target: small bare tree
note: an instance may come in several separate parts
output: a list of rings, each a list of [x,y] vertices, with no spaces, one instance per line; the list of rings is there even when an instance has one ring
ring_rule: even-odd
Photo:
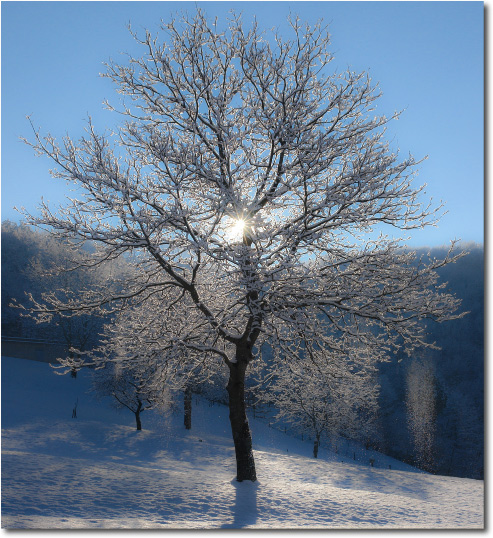
[[[114,406],[119,409],[125,408],[131,411],[135,415],[136,427],[138,431],[142,430],[141,413],[153,407],[155,402],[155,398],[144,384],[141,375],[130,368],[124,369],[120,369],[113,364],[109,364],[103,369],[96,370],[93,374],[93,381],[92,390],[100,397],[112,397]]]
[[[38,311],[86,310],[138,297],[142,302],[160,290],[174,290],[173,307],[178,304],[200,322],[200,330],[190,342],[174,341],[175,348],[196,346],[222,359],[229,372],[228,391],[232,433],[235,447],[238,480],[256,480],[251,434],[245,410],[245,375],[263,341],[283,338],[282,326],[291,325],[285,345],[301,345],[291,340],[307,327],[329,348],[341,349],[354,338],[370,348],[390,352],[401,346],[427,345],[420,322],[427,318],[442,321],[452,318],[458,302],[439,288],[435,269],[454,260],[452,253],[444,259],[415,262],[413,254],[402,250],[402,239],[382,234],[386,227],[392,231],[413,230],[437,222],[437,212],[419,201],[423,190],[412,185],[417,163],[411,156],[401,160],[383,139],[388,117],[374,114],[379,92],[365,73],[333,73],[330,68],[329,35],[324,26],[309,27],[296,18],[290,21],[292,39],[261,33],[256,22],[245,29],[240,17],[232,16],[224,29],[200,12],[162,25],[166,36],[163,41],[147,32],[142,38],[135,36],[144,49],[142,58],[130,58],[126,65],[109,64],[106,73],[126,99],[118,108],[126,120],[115,134],[99,134],[90,122],[86,136],[77,143],[68,138],[61,143],[36,131],[33,147],[56,162],[55,175],[76,185],[81,194],[56,215],[44,204],[41,217],[26,215],[31,224],[49,228],[59,236],[100,243],[100,262],[132,252],[140,253],[138,278],[122,284],[120,293],[84,293],[76,305],[49,296]]]
[[[125,371],[130,371],[131,386],[128,391],[135,393],[139,386],[139,394],[148,394],[147,400],[149,404],[176,397],[177,392],[182,392],[184,397],[184,423],[186,430],[191,428],[192,389],[202,380],[209,378],[219,366],[216,354],[211,354],[207,346],[207,325],[195,313],[194,307],[190,308],[182,301],[177,301],[176,290],[167,290],[159,289],[142,303],[138,300],[126,304],[110,323],[105,326],[102,344],[95,352],[90,354],[90,361],[96,368],[106,370],[112,362],[117,366],[118,376],[111,375],[129,384]],[[61,362],[69,366],[71,360]]]
[[[322,436],[335,435],[360,440],[370,433],[377,414],[379,388],[375,378],[375,364],[380,356],[369,356],[361,346],[346,347],[345,351],[347,355],[325,346],[323,340],[306,340],[306,334],[290,340],[297,345],[285,346],[286,337],[279,341],[273,351],[274,356],[268,370],[268,389],[262,393],[261,399],[275,406],[278,419],[287,420],[298,430],[309,434],[314,441],[313,456],[317,458]],[[301,351],[298,346],[298,340],[301,340]]]

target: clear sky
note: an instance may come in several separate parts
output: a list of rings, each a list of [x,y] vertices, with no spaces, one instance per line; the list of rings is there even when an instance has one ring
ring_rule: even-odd
[[[41,197],[57,206],[70,191],[69,187],[49,174],[50,160],[36,156],[18,137],[32,137],[28,114],[43,133],[61,137],[68,133],[76,139],[82,134],[88,115],[101,130],[115,126],[119,118],[104,110],[103,99],[117,101],[115,90],[111,82],[98,76],[104,69],[103,62],[111,58],[120,62],[126,61],[121,53],[141,53],[127,30],[128,21],[136,31],[144,27],[155,32],[161,20],[180,10],[194,11],[197,4],[211,17],[224,17],[231,8],[242,12],[246,23],[255,15],[262,27],[283,29],[290,12],[312,23],[322,16],[331,29],[335,70],[369,71],[374,82],[379,82],[383,95],[379,102],[378,112],[389,114],[405,108],[403,116],[388,128],[388,137],[404,158],[410,152],[416,157],[430,156],[421,166],[417,184],[427,183],[427,195],[437,202],[445,200],[448,212],[437,227],[414,233],[410,245],[436,245],[448,243],[453,238],[483,243],[484,112],[483,91],[483,1],[454,2],[302,2],[143,2],[39,2],[3,1],[1,5],[2,105],[1,218],[19,221],[20,215],[12,209],[14,205],[35,213]]]

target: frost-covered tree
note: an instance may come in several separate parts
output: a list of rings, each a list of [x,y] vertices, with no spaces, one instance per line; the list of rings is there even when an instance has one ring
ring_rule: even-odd
[[[177,300],[176,290],[163,288],[156,291],[142,303],[138,300],[126,305],[104,329],[104,337],[101,345],[91,356],[91,363],[97,368],[104,368],[110,363],[116,363],[119,372],[131,371],[133,383],[145,387],[147,393],[155,395],[147,400],[160,401],[159,394],[173,395],[183,391],[184,403],[184,424],[187,429],[191,429],[191,415],[192,391],[200,382],[209,379],[217,369],[219,362],[215,354],[211,354],[207,346],[207,326],[192,306]],[[68,361],[62,361],[62,366],[72,364]]]
[[[406,395],[407,419],[413,443],[416,460],[423,469],[430,471],[434,469],[434,456],[436,425],[436,383],[432,365],[427,361],[414,359],[410,364],[407,372]]]
[[[134,414],[138,431],[142,430],[142,424],[141,415],[144,411],[155,408],[165,410],[171,406],[173,399],[173,392],[170,384],[155,384],[154,372],[152,368],[143,369],[143,365],[139,363],[133,363],[125,367],[109,361],[104,367],[93,372],[92,383],[92,389],[98,397],[112,397],[113,405],[118,409],[126,408]]]
[[[60,142],[35,130],[33,148],[55,161],[55,175],[77,186],[78,196],[56,215],[44,204],[40,216],[26,216],[31,224],[50,228],[56,235],[100,243],[100,261],[137,251],[140,255],[139,278],[122,284],[120,293],[88,293],[81,296],[78,305],[52,300],[43,310],[85,309],[137,297],[142,301],[161,290],[174,289],[173,307],[183,304],[201,324],[199,334],[172,344],[178,349],[200,347],[222,359],[229,372],[228,392],[238,480],[256,480],[251,434],[245,410],[245,375],[263,341],[283,339],[281,326],[290,325],[286,338],[297,338],[297,329],[324,335],[322,345],[339,351],[356,338],[369,349],[390,352],[401,346],[426,345],[420,322],[426,318],[443,321],[451,318],[458,303],[439,287],[435,269],[455,259],[451,253],[445,259],[414,262],[413,255],[402,250],[402,240],[382,233],[387,226],[392,233],[419,228],[436,222],[437,212],[421,202],[422,188],[412,187],[417,163],[413,157],[400,158],[383,137],[389,118],[375,113],[379,92],[365,73],[332,72],[328,30],[320,24],[310,28],[298,19],[290,19],[290,36],[261,33],[256,22],[247,26],[234,14],[223,27],[200,12],[179,21],[163,22],[164,39],[147,33],[134,37],[143,47],[143,57],[132,57],[123,65],[109,63],[106,73],[123,97],[121,105],[107,105],[124,117],[115,133],[100,134],[90,121],[86,136],[77,142],[67,138]]]
[[[296,429],[309,435],[314,441],[313,456],[317,458],[322,436],[339,436],[360,441],[365,440],[371,432],[377,415],[378,386],[375,379],[374,356],[370,360],[364,350],[354,346],[345,350],[350,355],[342,355],[314,341],[303,340],[301,353],[298,347],[297,339],[293,338],[294,345],[291,350],[282,344],[274,350],[274,357],[266,377],[271,379],[261,399],[274,405],[278,411],[276,418],[290,422]]]
[[[77,259],[82,257],[77,251],[71,252],[69,244],[51,240],[46,243],[51,248],[44,254],[50,257],[49,262],[43,261],[38,257],[33,260],[28,269],[34,284],[27,294],[31,304],[36,306],[39,298],[56,290],[58,298],[67,298],[78,294],[79,290],[87,288],[99,287],[101,283],[107,281],[106,269],[77,267]],[[75,316],[68,312],[59,311],[43,319],[37,318],[41,322],[48,322],[51,329],[52,338],[56,337],[65,343],[68,350],[69,358],[74,359],[97,345],[103,324],[103,320],[101,316],[88,312]],[[74,378],[77,374],[77,368],[73,367],[70,372]],[[20,308],[24,311],[26,307],[26,300]]]

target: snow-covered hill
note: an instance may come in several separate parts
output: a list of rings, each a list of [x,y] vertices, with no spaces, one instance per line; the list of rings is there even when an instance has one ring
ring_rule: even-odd
[[[258,483],[235,482],[235,462],[226,408],[195,397],[191,432],[184,429],[182,416],[179,412],[163,417],[151,412],[142,414],[144,431],[136,432],[131,412],[117,412],[88,393],[90,373],[82,371],[76,378],[55,375],[48,364],[19,359],[2,358],[2,527],[11,528],[265,528],[457,528],[483,528],[483,481],[428,475],[384,456],[376,457],[375,467],[353,461],[322,449],[317,460],[311,458],[311,444],[290,437],[257,420],[251,419],[258,478]],[[70,418],[77,401],[77,418]]]

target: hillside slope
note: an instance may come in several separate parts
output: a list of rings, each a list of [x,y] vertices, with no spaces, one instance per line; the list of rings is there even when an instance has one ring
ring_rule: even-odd
[[[354,463],[322,449],[319,460],[310,459],[311,445],[274,430],[258,420],[251,420],[259,481],[255,483],[234,481],[235,464],[226,408],[195,398],[192,431],[184,430],[180,412],[163,417],[150,412],[143,415],[143,432],[136,432],[131,413],[118,413],[89,394],[89,373],[81,371],[76,379],[54,375],[48,364],[3,357],[2,362],[2,527],[11,528],[272,528],[483,528],[483,481],[429,475],[382,456],[376,463],[380,468]],[[70,418],[77,400],[77,419]]]

